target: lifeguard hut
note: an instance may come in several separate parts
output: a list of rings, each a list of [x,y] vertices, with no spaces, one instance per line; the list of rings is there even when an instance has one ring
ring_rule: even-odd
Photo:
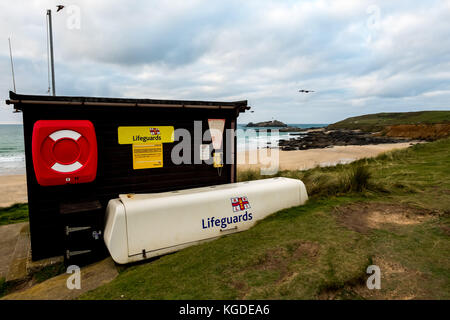
[[[237,116],[249,109],[246,101],[227,102],[86,97],[24,95],[10,92],[10,99],[5,101],[23,114],[23,120],[32,259],[37,260],[48,257],[64,255],[67,262],[96,260],[104,256],[106,251],[103,239],[104,216],[108,202],[121,194],[140,193],[151,193],[231,183],[236,181],[236,140],[223,138],[227,129],[236,129]],[[173,163],[171,155],[177,144],[177,128],[189,133],[192,138],[189,142],[191,163]],[[205,141],[206,132],[214,124],[221,133],[223,142],[220,149],[215,152],[211,141]],[[222,161],[215,159],[208,164],[207,158],[219,155]]]

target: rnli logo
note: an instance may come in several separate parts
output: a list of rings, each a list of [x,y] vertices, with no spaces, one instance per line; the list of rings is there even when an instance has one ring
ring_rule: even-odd
[[[248,199],[245,195],[241,197],[235,197],[231,198],[231,204],[234,215],[226,217],[209,217],[202,220],[202,228],[207,229],[217,227],[219,227],[221,231],[227,230],[231,224],[237,224],[247,222],[253,220],[253,216],[252,212],[248,212],[251,207]],[[237,225],[234,227],[237,228]]]
[[[160,135],[160,130],[157,128],[149,128],[149,131],[151,135]]]
[[[241,197],[237,197],[231,198],[231,203],[233,212],[237,212],[246,210],[251,208],[247,197],[245,196]]]

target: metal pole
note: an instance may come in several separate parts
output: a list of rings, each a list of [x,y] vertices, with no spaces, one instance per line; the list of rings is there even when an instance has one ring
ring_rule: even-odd
[[[12,54],[11,43],[10,38],[8,38],[9,44],[10,55],[11,65],[12,74],[13,84],[14,92],[16,92],[15,78],[14,71],[13,61]]]
[[[47,10],[48,19],[49,27],[49,38],[50,54],[51,66],[52,86],[52,95],[54,96],[56,95],[55,91],[55,78],[54,63],[53,48],[53,44],[52,25],[51,10]]]

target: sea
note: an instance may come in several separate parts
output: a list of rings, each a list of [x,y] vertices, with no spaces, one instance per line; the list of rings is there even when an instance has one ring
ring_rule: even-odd
[[[25,174],[25,162],[24,147],[23,126],[20,124],[5,124],[0,126],[0,175]],[[280,140],[284,140],[300,136],[304,133],[292,132],[277,132],[275,128],[247,128],[245,124],[238,124],[237,131],[237,151],[243,151],[268,147],[277,147]],[[288,126],[300,128],[308,128],[323,127],[328,124],[288,124]]]
[[[6,125],[0,125],[0,175],[25,174],[25,159],[24,148],[23,125],[8,124]]]
[[[237,129],[237,151],[245,151],[269,147],[269,148],[278,147],[279,140],[288,140],[295,137],[300,137],[307,133],[297,132],[279,132],[277,127],[266,127],[262,128],[252,127],[246,127],[246,124],[238,124]],[[326,126],[329,124],[287,124],[289,127],[302,128],[302,129],[309,128],[317,128]]]

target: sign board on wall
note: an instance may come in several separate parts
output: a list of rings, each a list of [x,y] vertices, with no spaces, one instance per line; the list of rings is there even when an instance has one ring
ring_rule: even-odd
[[[208,123],[214,149],[219,150],[222,146],[223,134],[225,123],[225,119],[208,119]]]
[[[161,142],[160,144],[142,145],[133,145],[133,169],[139,169],[156,168],[163,167],[163,148]]]
[[[125,126],[123,127],[118,127],[118,138],[119,144],[138,144],[161,143],[170,143],[174,142],[174,126]]]
[[[119,144],[132,144],[133,170],[140,169],[159,168],[163,167],[163,143],[170,143],[174,142],[174,126],[124,126],[122,127],[118,127],[118,140]]]
[[[200,147],[200,160],[206,161],[210,159],[210,152],[211,152],[210,148],[210,144],[201,144]]]

